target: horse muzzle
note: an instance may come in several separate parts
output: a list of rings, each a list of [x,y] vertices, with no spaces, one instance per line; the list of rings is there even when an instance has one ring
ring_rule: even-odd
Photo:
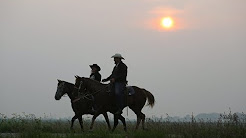
[[[55,96],[55,100],[60,100],[61,98],[62,97]]]

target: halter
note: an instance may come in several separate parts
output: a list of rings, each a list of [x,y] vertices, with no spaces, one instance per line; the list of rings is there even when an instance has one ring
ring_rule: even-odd
[[[78,90],[80,90],[83,83],[83,81],[80,81],[80,84]]]

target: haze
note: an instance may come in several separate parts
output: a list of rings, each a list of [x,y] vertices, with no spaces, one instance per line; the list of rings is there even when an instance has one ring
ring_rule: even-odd
[[[74,83],[74,75],[89,77],[90,71],[89,65],[96,63],[102,68],[101,72],[103,79],[109,76],[114,66],[111,56],[120,52],[126,60],[124,61],[128,67],[128,77],[129,85],[135,85],[149,90],[156,97],[156,104],[153,109],[145,106],[143,111],[147,117],[155,116],[159,117],[168,114],[172,116],[182,116],[194,113],[228,112],[229,108],[234,112],[246,112],[246,41],[245,37],[246,31],[245,0],[208,0],[204,1],[190,0],[183,1],[177,0],[161,0],[115,1],[111,0],[95,1],[57,0],[53,1],[43,0],[10,0],[0,0],[0,113],[8,115],[25,112],[39,116],[66,117],[73,115],[69,98],[64,96],[59,102],[54,99],[58,79]],[[167,16],[173,17],[176,23],[173,30],[163,30],[158,27],[158,20]],[[135,119],[135,115],[129,109],[129,116],[126,115],[126,108],[122,116]]]

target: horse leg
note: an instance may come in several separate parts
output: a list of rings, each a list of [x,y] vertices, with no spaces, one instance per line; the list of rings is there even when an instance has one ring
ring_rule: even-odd
[[[140,116],[142,121],[142,129],[145,130],[145,114],[143,114],[142,111]]]
[[[138,128],[141,120],[139,116],[137,114],[137,123],[135,129],[136,131]]]
[[[119,118],[123,124],[124,128],[124,131],[127,131],[125,119],[121,114],[119,117]]]
[[[142,129],[145,130],[145,114],[144,114],[140,111],[137,115],[137,124],[135,130],[137,130],[139,126],[141,121],[142,121]]]
[[[118,115],[115,115],[114,113],[114,126],[112,130],[113,133],[115,129],[118,124],[118,119],[119,119]]]
[[[111,130],[111,128],[108,116],[106,112],[104,113],[103,114],[103,115],[105,119],[108,126],[108,129]]]
[[[76,114],[75,114],[71,121],[71,125],[70,129],[73,130],[73,125],[75,120],[78,118]]]
[[[137,130],[141,121],[141,111],[138,110],[138,108],[130,106],[129,107],[131,110],[132,108],[132,111],[136,114],[137,118],[137,123],[135,129],[136,130]]]
[[[122,122],[124,127],[124,131],[127,131],[125,119],[122,115],[115,115],[114,113],[114,126],[112,130],[112,133],[114,131],[118,124],[118,120],[122,120],[120,121]]]
[[[81,127],[81,131],[84,131],[83,126],[82,115],[78,117],[79,122]]]
[[[90,126],[90,130],[92,130],[94,125],[94,123],[96,119],[101,113],[97,112],[93,115],[92,121]]]

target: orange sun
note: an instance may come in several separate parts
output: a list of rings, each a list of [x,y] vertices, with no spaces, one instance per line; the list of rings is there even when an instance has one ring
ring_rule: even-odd
[[[162,28],[163,27],[167,29],[171,28],[173,25],[173,19],[170,17],[164,17],[161,21]]]

